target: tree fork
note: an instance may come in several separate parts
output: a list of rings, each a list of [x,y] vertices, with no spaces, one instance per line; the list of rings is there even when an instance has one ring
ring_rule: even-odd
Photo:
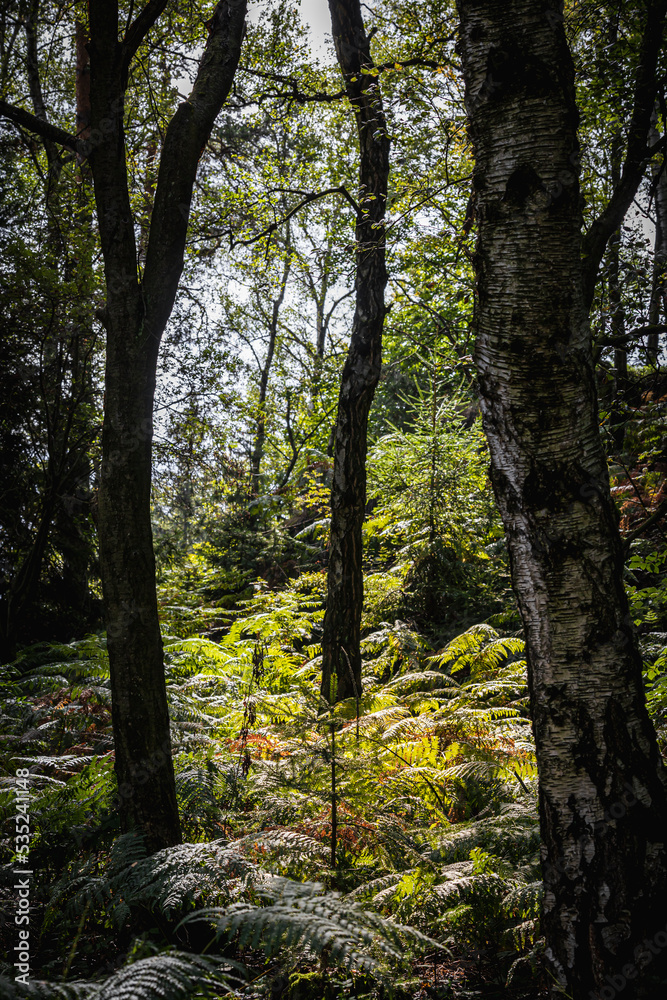
[[[490,448],[493,484],[507,534],[514,587],[526,634],[529,685],[539,773],[544,889],[543,925],[550,968],[560,989],[579,1000],[615,985],[655,971],[666,955],[651,956],[643,944],[665,930],[667,887],[667,780],[645,705],[642,670],[622,581],[623,554],[600,436],[588,314],[590,252],[583,260],[573,65],[565,36],[561,3],[538,0],[458,0],[461,51],[475,164],[474,191],[478,240],[475,258],[477,293],[475,354],[484,424]],[[655,3],[647,16],[655,20]]]
[[[90,153],[107,286],[105,317],[107,348],[98,530],[111,673],[113,722],[121,824],[124,829],[140,829],[150,852],[180,842],[181,836],[175,789],[161,639],[157,603],[150,509],[153,400],[159,344],[174,303],[182,268],[191,197],[199,159],[218,113],[231,89],[244,33],[246,0],[221,0],[208,23],[209,33],[191,96],[178,107],[167,128],[162,149],[143,278],[140,284],[126,169],[123,106],[129,59],[166,4],[160,0],[148,4],[128,31],[124,43],[118,43],[118,6],[109,0],[90,0],[91,136],[102,136]]]
[[[359,0],[329,0],[334,42],[347,93],[356,117],[360,154],[359,185],[360,195],[356,226],[356,304],[349,349],[342,376],[335,433],[327,601],[323,639],[322,697],[330,700],[332,674],[337,678],[336,701],[359,695],[361,691],[360,623],[363,598],[362,556],[362,526],[365,512],[367,431],[368,416],[380,374],[383,323],[386,312],[384,294],[387,278],[385,263],[385,217],[389,167],[389,140],[378,81],[368,70],[373,69],[369,39],[366,33]]]

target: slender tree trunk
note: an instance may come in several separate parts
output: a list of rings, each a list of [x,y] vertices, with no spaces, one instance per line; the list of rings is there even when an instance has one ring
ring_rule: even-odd
[[[625,312],[623,304],[620,277],[620,262],[621,230],[617,229],[611,236],[608,246],[608,297],[611,335],[614,342],[614,368],[613,397],[610,416],[611,432],[615,450],[620,452],[624,445],[626,416],[623,408],[628,382],[627,350],[624,341],[626,331]]]
[[[652,290],[649,313],[649,325],[656,326],[667,319],[667,155],[663,152],[661,161],[654,172],[654,197],[656,221],[656,230],[655,235]],[[655,332],[648,335],[648,355],[655,363],[658,359],[659,345],[659,334]],[[653,128],[651,137],[653,142],[659,139],[658,131]]]
[[[260,378],[257,421],[251,459],[251,490],[252,496],[258,496],[260,492],[261,465],[264,452],[264,447],[266,435],[266,403],[269,378],[274,356],[278,332],[280,311],[285,295],[291,267],[291,241],[288,227],[285,251],[285,257],[282,276],[277,297],[272,301],[271,316],[269,324],[269,338],[266,356],[260,374]]]
[[[626,329],[625,313],[622,297],[620,262],[621,238],[620,226],[610,237],[607,250],[608,262],[608,299],[611,335],[614,342],[614,369],[613,398],[610,417],[612,435],[615,449],[621,452],[625,438],[625,416],[623,407],[628,375],[627,350],[624,341]],[[622,136],[619,128],[614,134],[611,144],[611,175],[612,188],[616,188],[620,180],[622,155]],[[608,35],[610,44],[614,46],[617,42],[617,21],[612,18]]]
[[[651,972],[660,962],[642,944],[665,930],[667,797],[665,774],[645,704],[639,657],[622,583],[623,556],[599,432],[587,304],[584,299],[574,72],[564,33],[561,4],[539,0],[457,0],[461,19],[460,43],[475,160],[477,311],[476,359],[484,424],[490,447],[494,487],[508,538],[514,587],[526,633],[530,695],[539,771],[544,887],[543,923],[549,965],[558,985],[580,1000],[605,987],[619,990],[652,960]]]
[[[360,622],[363,599],[362,556],[362,526],[365,512],[367,431],[368,416],[380,372],[383,321],[386,313],[384,294],[386,283],[384,222],[389,168],[389,141],[377,77],[362,71],[373,67],[359,0],[329,0],[334,42],[347,93],[356,115],[360,150],[360,208],[356,228],[356,305],[350,345],[342,376],[335,433],[327,607],[324,621],[322,695],[326,700],[341,700],[361,694]],[[332,677],[336,677],[336,691],[332,693]]]

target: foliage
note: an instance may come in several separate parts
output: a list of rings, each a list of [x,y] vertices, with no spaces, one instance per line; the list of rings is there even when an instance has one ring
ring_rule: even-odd
[[[479,947],[483,926],[509,931],[530,909],[520,892],[528,877],[507,869],[535,850],[536,813],[523,788],[532,787],[534,767],[527,725],[521,643],[486,626],[473,628],[437,652],[400,622],[369,634],[365,642],[365,692],[357,719],[355,705],[341,703],[333,717],[320,709],[316,678],[318,647],[312,643],[313,614],[321,616],[322,577],[315,573],[276,593],[260,587],[242,609],[226,616],[226,632],[219,642],[197,637],[167,637],[177,623],[183,632],[189,609],[164,602],[166,647],[178,790],[188,843],[147,858],[137,836],[116,836],[112,760],[95,743],[109,727],[105,642],[96,636],[70,646],[28,649],[5,682],[8,710],[2,720],[7,755],[22,741],[20,764],[30,768],[34,829],[31,854],[43,874],[38,905],[43,929],[64,947],[75,936],[69,984],[43,986],[43,992],[72,989],[87,997],[118,987],[177,996],[186,983],[201,989],[228,971],[182,951],[205,941],[234,939],[238,954],[256,955],[259,946],[294,969],[321,954],[358,972],[386,961],[405,961],[416,947]],[[136,961],[124,971],[94,982],[75,977],[91,967],[87,939],[98,940],[98,960],[113,961],[113,939],[132,941]],[[337,768],[338,844],[335,871],[330,868],[332,754]],[[477,938],[453,911],[463,905],[473,908]],[[35,712],[32,740],[24,741],[26,712]],[[533,942],[525,933],[516,944],[523,951]],[[194,628],[207,620],[192,609]],[[4,840],[5,859],[11,859],[11,840]],[[314,881],[337,887],[324,894]],[[17,765],[6,758],[7,775]]]
[[[522,643],[509,586],[505,547],[491,492],[470,354],[474,333],[469,152],[455,45],[454,5],[390,0],[368,13],[392,141],[392,175],[387,208],[389,288],[382,375],[369,421],[367,516],[364,527],[363,696],[331,710],[319,697],[318,671],[326,586],[331,445],[340,371],[351,324],[354,212],[348,196],[356,194],[354,127],[329,50],[316,60],[294,3],[265,3],[250,26],[234,91],[200,160],[182,283],[160,360],[155,431],[153,518],[177,794],[186,844],[146,857],[141,842],[118,829],[106,639],[96,629],[99,600],[94,532],[102,376],[102,280],[88,174],[72,156],[49,162],[48,148],[14,127],[0,132],[2,248],[0,603],[3,628],[12,588],[44,525],[48,536],[18,630],[21,648],[0,675],[0,941],[13,950],[14,778],[17,766],[30,770],[33,954],[36,978],[27,992],[10,980],[10,962],[1,967],[0,995],[57,997],[287,996],[291,1000],[356,996],[419,995],[427,978],[417,950],[434,949],[432,990],[455,988],[454,971],[473,959],[487,980],[517,980],[526,968],[538,983],[540,883],[536,777]],[[658,277],[648,247],[663,156],[659,151],[637,199],[649,226],[625,220],[615,252],[605,259],[592,313],[602,422],[623,534],[634,534],[625,568],[630,614],[641,638],[649,709],[667,750],[667,569],[663,520],[666,462],[664,357],[649,353],[645,334]],[[567,27],[577,63],[586,218],[596,215],[611,191],[631,105],[639,13],[630,5],[566,5]],[[142,45],[125,109],[131,194],[141,267],[164,126],[187,86],[210,11],[174,3]],[[2,97],[23,102],[30,10],[37,18],[37,52],[51,122],[73,128],[76,98],[71,45],[78,11],[46,1],[0,17]],[[655,131],[665,133],[665,101],[657,101]],[[620,350],[612,335],[621,311],[626,322]],[[253,980],[242,986],[240,964]]]
[[[442,361],[436,355],[430,361],[433,370],[428,390],[419,389],[416,396],[404,399],[406,412],[413,414],[401,429],[395,427],[378,439],[369,454],[369,495],[374,508],[365,528],[367,557],[385,572],[395,562],[394,573],[401,573],[405,613],[417,615],[421,622],[437,622],[440,628],[453,621],[461,622],[474,615],[501,609],[497,594],[506,583],[502,565],[493,559],[501,533],[488,482],[486,447],[480,427],[465,414],[468,399],[453,382],[451,369],[441,370]]]

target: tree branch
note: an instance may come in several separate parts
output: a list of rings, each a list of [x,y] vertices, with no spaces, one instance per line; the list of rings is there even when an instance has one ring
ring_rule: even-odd
[[[133,57],[141,43],[167,6],[168,0],[150,0],[128,28],[123,41],[123,53],[122,57],[123,77],[126,78],[130,63]]]
[[[289,86],[292,90],[288,93],[271,95],[272,96],[293,99],[298,103],[315,102],[335,102],[345,97],[347,92],[343,89],[333,93],[319,91],[309,94],[300,91],[296,80],[286,75],[253,69],[247,66],[240,66],[241,70],[249,75]]]
[[[635,528],[627,535],[622,540],[626,554],[630,546],[630,543],[658,522],[663,515],[667,512],[667,497],[659,505],[652,515],[650,516]]]
[[[66,131],[52,124],[21,108],[16,107],[3,100],[0,100],[0,116],[23,128],[47,141],[55,143],[73,152],[85,157],[84,143]]]
[[[219,0],[208,23],[209,35],[192,91],[188,99],[179,105],[167,129],[161,156],[146,259],[143,286],[148,326],[156,331],[164,328],[171,312],[182,269],[190,206],[199,160],[208,140],[216,118],[229,94],[238,64],[245,28],[246,0]]]
[[[651,324],[634,329],[621,336],[614,337],[610,337],[595,342],[595,347],[606,347],[610,346],[617,347],[622,347],[626,346],[632,341],[644,336],[648,336],[652,334],[658,334],[667,332],[667,326],[663,324]]]
[[[39,64],[37,44],[36,24],[39,12],[39,0],[33,0],[25,23],[26,47],[26,70],[30,95],[35,116],[43,122],[48,122],[48,117],[45,106],[39,73]],[[52,188],[52,179],[53,173],[57,173],[61,158],[61,154],[55,143],[51,140],[43,138],[44,147],[49,165],[49,178],[47,184],[47,204]]]
[[[344,88],[336,92],[316,91],[312,93],[306,93],[300,89],[297,81],[292,77],[281,74],[258,70],[247,66],[240,66],[241,70],[249,75],[285,85],[291,88],[289,92],[271,94],[266,96],[285,99],[290,99],[300,104],[311,102],[331,103],[340,100],[346,96],[347,92]],[[445,60],[435,60],[417,56],[404,59],[399,58],[380,64],[376,64],[372,67],[378,73],[392,71],[398,67],[403,68],[418,67],[437,71],[445,64]],[[367,71],[364,75],[377,75]],[[450,36],[446,40],[452,40],[455,36]]]
[[[654,0],[649,5],[641,43],[639,61],[635,82],[633,109],[628,135],[625,159],[620,179],[605,209],[592,224],[582,240],[584,302],[589,309],[592,303],[598,270],[609,238],[619,227],[634,197],[648,162],[654,153],[646,147],[656,92],[656,67],[662,44],[665,17],[667,13],[667,0]]]
[[[279,227],[285,223],[304,207],[314,201],[332,194],[342,194],[354,209],[356,215],[359,216],[360,212],[360,208],[354,198],[350,195],[345,186],[341,186],[330,188],[320,192],[314,192],[307,195],[279,221],[272,223],[258,234],[247,240],[234,240],[230,245],[231,250],[238,246],[248,246],[269,235],[276,231]]]

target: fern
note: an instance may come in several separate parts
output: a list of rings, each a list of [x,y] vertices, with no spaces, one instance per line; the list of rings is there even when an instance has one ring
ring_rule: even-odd
[[[182,952],[171,951],[139,960],[123,968],[102,982],[90,982],[50,983],[34,981],[27,987],[0,977],[0,996],[5,1000],[74,1000],[190,1000],[194,996],[218,996],[221,991],[228,992],[238,985],[240,965],[218,957],[194,955]]]
[[[117,926],[121,926],[131,914],[133,908],[140,907],[157,912],[175,912],[199,903],[237,898],[245,886],[260,876],[256,865],[246,858],[237,845],[218,840],[202,844],[184,844],[162,850],[147,858],[141,838],[133,834],[127,834],[118,838],[113,845],[107,870],[100,872],[95,860],[90,860],[78,873],[68,872],[56,886],[49,905],[49,911],[54,917],[65,904],[69,913],[79,913],[87,905],[108,907]]]
[[[185,918],[184,923],[204,917],[216,920],[218,937],[237,937],[239,947],[263,948],[268,958],[287,948],[297,948],[316,957],[326,952],[328,960],[349,969],[370,970],[377,966],[377,954],[398,962],[403,955],[405,939],[422,946],[441,947],[416,929],[396,924],[341,897],[339,893],[324,892],[318,883],[296,883],[284,878],[273,877],[257,891],[259,896],[269,900],[270,906],[260,906],[243,902],[224,909],[213,908],[197,912]]]

